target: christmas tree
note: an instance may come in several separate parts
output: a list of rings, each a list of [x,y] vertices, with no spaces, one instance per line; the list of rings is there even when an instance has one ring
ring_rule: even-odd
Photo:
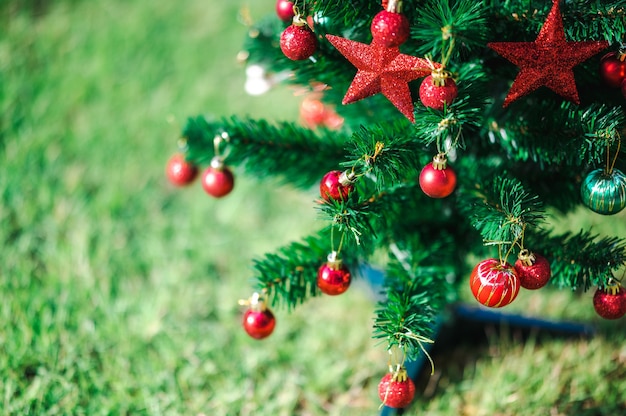
[[[536,290],[548,285],[564,289],[596,292],[591,307],[602,317],[616,320],[626,314],[626,293],[619,280],[626,261],[626,240],[618,236],[598,235],[591,231],[556,233],[551,223],[552,214],[565,215],[582,205],[614,221],[624,221],[623,209],[626,205],[626,156],[620,138],[625,135],[626,54],[621,43],[626,32],[626,1],[510,1],[428,0],[382,1],[357,0],[349,2],[279,0],[267,18],[250,24],[241,57],[248,70],[248,90],[254,95],[279,82],[309,91],[301,109],[302,122],[272,123],[236,116],[224,120],[203,116],[189,118],[178,141],[179,152],[170,161],[167,172],[172,182],[183,187],[198,178],[210,196],[220,198],[235,190],[234,165],[261,179],[273,177],[313,195],[313,205],[325,225],[317,232],[253,261],[254,283],[241,303],[246,307],[243,326],[251,337],[261,339],[270,336],[276,324],[275,309],[291,310],[311,297],[343,294],[366,264],[384,269],[384,296],[375,313],[372,337],[381,339],[390,353],[389,372],[379,383],[380,401],[391,407],[405,407],[411,400],[415,389],[403,365],[426,352],[425,345],[432,343],[434,322],[468,290],[482,307],[499,308],[514,302],[520,290]]]

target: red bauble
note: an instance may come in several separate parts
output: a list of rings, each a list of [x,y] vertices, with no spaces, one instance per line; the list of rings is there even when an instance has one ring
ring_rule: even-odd
[[[607,85],[613,88],[621,88],[623,82],[626,78],[626,54],[618,52],[610,52],[601,57],[600,70],[600,76]]]
[[[218,198],[225,196],[231,192],[234,187],[234,176],[230,169],[226,167],[220,157],[216,157],[211,161],[211,165],[204,171],[202,179],[202,185],[204,189],[208,194]]]
[[[302,120],[303,124],[310,128],[313,128],[324,125],[325,120],[326,116],[326,110],[324,105],[319,99],[307,97],[302,102],[300,106],[300,116]]]
[[[379,397],[383,404],[392,408],[403,408],[409,405],[413,400],[415,393],[415,383],[406,375],[406,370],[402,369],[394,373],[389,373],[384,376],[379,383],[378,388]]]
[[[244,313],[243,320],[243,326],[245,330],[252,338],[261,339],[268,337],[274,330],[276,322],[275,318],[271,310],[265,307],[258,309],[252,307]]]
[[[174,154],[169,160],[166,166],[166,174],[171,183],[177,186],[185,186],[194,181],[198,173],[198,167],[186,161],[182,154]]]
[[[598,315],[606,319],[618,319],[626,315],[626,291],[620,284],[616,285],[610,286],[605,289],[598,288],[593,297],[593,302],[594,308]]]
[[[337,252],[332,252],[328,257],[327,262],[322,265],[318,270],[317,285],[322,292],[328,295],[339,295],[345,292],[349,288],[351,281],[351,277],[350,272],[340,259],[337,256]]]
[[[334,109],[327,107],[325,113],[326,113],[324,123],[325,127],[331,130],[339,130],[343,126],[345,119],[337,113]]]
[[[449,77],[443,77],[428,75],[422,82],[420,86],[419,93],[420,101],[426,106],[440,111],[444,110],[444,106],[449,106],[458,95],[458,89],[454,80]]]
[[[320,183],[320,195],[325,201],[335,200],[339,201],[347,199],[348,195],[353,189],[354,175],[350,172],[343,172],[338,170],[334,170],[327,173],[322,179]]]
[[[538,254],[529,252],[529,251],[525,249],[520,251],[519,255],[514,267],[519,279],[520,284],[523,288],[532,290],[541,288],[547,284],[551,276],[551,271],[550,264],[546,258]]]
[[[287,0],[277,0],[276,5],[276,11],[277,15],[282,21],[287,22],[291,22],[295,15],[293,7],[294,7],[294,2]]]
[[[438,154],[433,158],[433,162],[426,165],[422,170],[419,177],[419,183],[423,192],[430,197],[435,198],[444,198],[450,195],[454,190],[456,186],[456,174],[451,168],[447,166],[447,160],[443,154]]]
[[[304,126],[312,129],[318,127],[325,127],[332,130],[337,130],[343,125],[344,121],[343,117],[339,116],[333,108],[324,104],[318,98],[312,97],[307,97],[302,102],[300,106],[300,118]]]
[[[250,336],[256,339],[263,339],[270,335],[274,330],[276,322],[274,315],[266,305],[264,298],[259,293],[255,293],[247,300],[240,300],[239,305],[248,305],[249,307],[244,314],[242,323],[245,330]]]
[[[315,35],[306,24],[294,23],[285,29],[282,33],[280,39],[280,48],[286,57],[292,60],[304,60],[313,55],[317,48],[318,43]]]
[[[371,23],[371,31],[374,41],[388,47],[395,47],[400,45],[408,39],[410,34],[410,25],[406,16],[398,12],[383,10],[374,17]]]
[[[520,287],[520,281],[513,267],[508,263],[502,264],[500,260],[494,258],[481,261],[476,265],[471,274],[470,279],[470,288],[475,298],[483,305],[496,308],[503,307],[511,303],[517,297]]]

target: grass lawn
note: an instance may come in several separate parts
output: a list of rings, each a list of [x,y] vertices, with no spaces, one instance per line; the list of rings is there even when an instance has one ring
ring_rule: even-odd
[[[287,89],[276,89],[261,97],[250,97],[243,91],[244,69],[235,59],[246,29],[238,17],[242,0],[230,2],[77,1],[37,2],[0,2],[0,294],[0,414],[13,415],[376,415],[379,402],[375,389],[387,366],[385,348],[370,338],[374,304],[367,288],[357,285],[342,297],[312,300],[294,312],[276,311],[278,326],[273,336],[261,342],[250,339],[241,328],[238,299],[250,296],[251,260],[320,227],[311,202],[316,195],[253,179],[236,169],[236,190],[224,200],[211,199],[196,185],[184,190],[175,189],[165,180],[164,167],[187,116],[237,114],[277,120],[297,118],[299,98]],[[511,332],[492,335],[484,346],[459,345],[436,357],[436,373],[421,388],[409,414],[452,415],[614,415],[626,410],[626,321],[606,322],[594,317],[590,295],[548,291],[522,293],[510,311],[598,324],[599,334],[591,339],[532,338],[524,344]],[[626,238],[626,215],[603,218],[583,212],[559,221],[559,227],[589,227]],[[248,2],[253,19],[273,11],[273,1]]]

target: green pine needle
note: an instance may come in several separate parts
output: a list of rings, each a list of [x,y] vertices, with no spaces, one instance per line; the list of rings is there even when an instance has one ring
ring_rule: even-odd
[[[594,286],[606,286],[609,279],[615,277],[614,273],[626,264],[626,240],[615,237],[601,237],[588,231],[581,231],[577,234],[567,233],[556,235],[552,235],[548,232],[529,233],[526,240],[526,245],[529,249],[543,254],[551,261],[552,277],[551,282],[558,287],[568,287],[574,290],[578,289],[587,290]]]
[[[527,191],[519,180],[502,176],[497,176],[490,187],[486,187],[482,190],[467,196],[472,197],[470,218],[471,224],[479,231],[486,245],[497,245],[510,246],[520,242],[524,235],[526,227],[536,228],[540,227],[545,215],[542,204],[538,197]]]
[[[395,346],[405,352],[408,359],[413,360],[424,351],[424,342],[429,342],[437,322],[437,316],[447,302],[446,293],[450,290],[448,279],[451,269],[445,262],[437,263],[444,251],[438,244],[427,246],[414,239],[406,245],[395,246],[394,257],[386,268],[385,291],[386,299],[378,304],[374,325],[374,338],[386,339],[388,350]]]

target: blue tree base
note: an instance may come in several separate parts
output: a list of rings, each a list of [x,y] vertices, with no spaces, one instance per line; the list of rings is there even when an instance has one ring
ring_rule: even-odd
[[[487,342],[487,334],[504,330],[508,331],[523,339],[533,336],[568,337],[576,338],[593,336],[596,330],[593,326],[571,322],[546,320],[505,313],[473,306],[459,304],[452,307],[449,315],[441,322],[436,324],[433,332],[435,343],[425,345],[427,352],[432,355],[435,350],[445,350],[462,343],[474,345],[480,345]],[[406,367],[410,378],[417,381],[423,372],[430,373],[430,362],[421,354],[418,360],[407,362]],[[381,412],[381,416],[402,415],[406,409],[395,409],[384,406]]]
[[[437,351],[444,351],[460,344],[480,345],[487,342],[487,334],[506,330],[525,340],[532,334],[533,336],[568,337],[576,338],[593,336],[596,331],[593,326],[572,322],[548,320],[507,313],[494,309],[489,309],[479,306],[471,306],[463,304],[451,305],[449,312],[433,324],[433,337],[436,343],[423,345],[427,352],[432,355]],[[368,284],[376,297],[381,300],[383,286],[384,275],[381,271],[369,266],[365,266],[360,270],[360,274]],[[430,372],[430,364],[422,353],[417,360],[405,363],[409,377],[414,381],[419,379],[421,374]],[[380,416],[402,415],[406,409],[396,409],[383,406]]]

